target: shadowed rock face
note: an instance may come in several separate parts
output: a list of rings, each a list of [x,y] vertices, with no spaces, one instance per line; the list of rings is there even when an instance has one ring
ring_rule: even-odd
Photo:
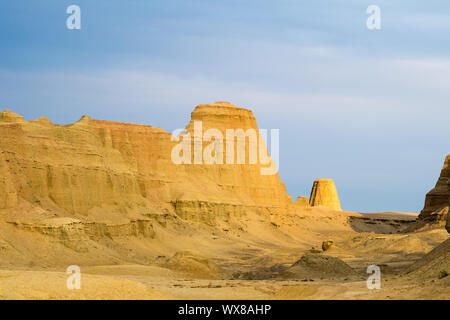
[[[443,168],[436,184],[434,188],[427,193],[424,207],[419,216],[419,220],[421,220],[430,223],[441,223],[445,221],[449,208],[449,201],[450,193],[449,189],[450,169],[450,155],[447,155],[444,164]]]
[[[310,206],[321,206],[340,211],[341,207],[337,191],[333,180],[329,179],[318,179],[314,181],[314,182],[310,198]]]
[[[447,214],[447,218],[446,229],[450,234],[450,214]],[[448,189],[449,194],[450,194],[450,180],[449,178]],[[448,203],[450,208],[450,197],[449,195],[449,201],[448,199],[449,202]]]
[[[26,122],[20,115],[7,110],[0,113],[0,210],[20,210],[25,207],[56,213],[62,216],[89,217],[101,212],[137,218],[150,212],[169,212],[185,219],[211,224],[218,218],[229,219],[231,215],[236,219],[248,210],[265,213],[292,205],[292,201],[278,175],[261,175],[259,164],[220,165],[212,164],[176,164],[172,161],[171,152],[178,141],[172,141],[173,135],[159,128],[143,125],[96,120],[84,115],[78,122],[68,125],[53,124],[46,118]],[[237,107],[229,103],[217,103],[198,106],[192,114],[193,120],[202,121],[204,128],[216,128],[223,131],[227,128],[253,129],[258,130],[255,118],[250,110]],[[210,143],[203,143],[204,150]],[[191,131],[192,123],[186,128]]]

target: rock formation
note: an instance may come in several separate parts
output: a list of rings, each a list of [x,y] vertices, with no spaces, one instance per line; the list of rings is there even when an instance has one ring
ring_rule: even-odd
[[[332,240],[326,240],[328,241],[323,241],[322,244],[322,249],[323,251],[327,251],[328,250],[334,246],[334,241]]]
[[[450,214],[447,214],[447,218],[446,229],[450,234]],[[448,189],[450,195],[450,182],[449,180]],[[449,195],[449,200],[448,200],[449,202],[448,203],[450,208],[450,197]]]
[[[191,251],[185,251],[181,252],[177,252],[163,265],[166,267],[173,270],[185,272],[186,273],[197,278],[218,278],[222,272],[216,264],[206,257],[197,252]]]
[[[341,259],[323,254],[317,254],[307,253],[301,257],[301,259],[296,262],[280,275],[285,278],[307,278],[336,279],[342,277],[351,276],[355,274],[355,272],[351,267],[341,260]]]
[[[297,199],[295,203],[295,207],[300,208],[308,208],[310,207],[308,198],[303,196],[298,196]]]
[[[428,192],[426,196],[425,201],[424,207],[419,216],[419,220],[428,223],[445,223],[446,217],[449,210],[449,203],[450,191],[449,187],[450,171],[450,155],[447,155],[445,160],[444,165],[437,182],[434,188]]]
[[[77,123],[57,126],[44,117],[33,121],[26,121],[19,115],[7,110],[0,113],[0,211],[17,212],[37,212],[98,222],[118,221],[122,224],[128,221],[139,221],[147,219],[149,214],[172,214],[183,219],[213,225],[219,220],[230,222],[238,219],[250,210],[264,216],[283,211],[282,208],[292,205],[292,201],[278,175],[261,175],[261,169],[265,165],[253,164],[177,164],[172,161],[172,151],[181,139],[159,128],[143,125],[95,120],[85,115]],[[222,102],[208,105],[200,105],[192,113],[192,120],[186,129],[193,133],[194,121],[202,121],[203,133],[210,128],[219,129],[225,138],[225,129],[253,129],[260,135],[252,111]],[[204,151],[210,144],[204,142],[200,152]]]
[[[19,123],[20,123],[24,122],[24,118],[21,116],[7,109],[2,112],[0,112],[0,122]]]
[[[414,263],[406,270],[406,273],[412,273],[422,278],[424,277],[426,278],[431,277],[435,279],[439,277],[440,272],[450,272],[450,238],[449,238],[437,246],[432,250]]]
[[[315,206],[321,206],[340,211],[341,209],[340,203],[336,188],[333,180],[329,179],[318,179],[314,181],[314,182],[310,198],[310,205],[314,207]]]

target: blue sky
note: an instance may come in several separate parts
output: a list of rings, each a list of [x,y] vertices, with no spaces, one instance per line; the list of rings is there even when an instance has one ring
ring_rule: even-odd
[[[349,0],[345,1],[251,0],[229,0],[107,1],[17,0],[0,2],[0,109],[9,108],[21,114],[28,120],[45,115],[57,123],[72,123],[85,114],[101,119],[149,124],[170,131],[187,125],[193,107],[201,103],[227,101],[253,110],[260,128],[280,128],[280,175],[292,197],[308,194],[315,178],[331,178],[335,180],[344,209],[364,212],[389,210],[418,212],[422,209],[425,193],[434,185],[446,154],[450,153],[450,89],[450,1],[423,1]],[[366,8],[372,3],[381,7],[381,30],[371,31],[366,28]],[[67,30],[66,25],[66,8],[72,4],[81,6],[81,30]]]

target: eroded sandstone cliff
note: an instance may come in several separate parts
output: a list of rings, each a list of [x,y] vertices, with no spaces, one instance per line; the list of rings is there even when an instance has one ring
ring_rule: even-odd
[[[334,184],[333,180],[329,179],[318,179],[314,181],[311,193],[310,200],[310,206],[321,206],[340,211],[341,207],[338,195],[335,184]]]

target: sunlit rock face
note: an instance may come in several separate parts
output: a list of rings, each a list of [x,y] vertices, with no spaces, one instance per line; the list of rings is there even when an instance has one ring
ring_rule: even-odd
[[[314,207],[315,206],[321,206],[340,211],[341,207],[338,195],[335,184],[334,184],[333,180],[329,179],[318,179],[314,181],[314,182],[310,198],[310,205]]]
[[[425,199],[425,203],[424,207],[419,216],[419,220],[429,223],[445,223],[446,218],[449,210],[449,201],[450,193],[449,189],[450,169],[450,155],[447,155],[444,164],[437,182],[434,188],[428,192]]]
[[[215,225],[217,219],[225,220],[238,219],[249,209],[264,215],[274,212],[283,212],[285,208],[292,205],[292,201],[278,175],[261,175],[261,164],[204,164],[175,164],[171,158],[172,150],[178,143],[172,134],[153,126],[96,120],[84,115],[78,122],[67,125],[56,125],[45,117],[27,122],[21,116],[7,110],[0,113],[0,210],[8,210],[13,208],[30,207],[64,216],[81,218],[103,216],[106,211],[112,216],[123,216],[134,220],[153,212],[167,212],[186,219]],[[252,111],[223,102],[206,105],[199,105],[192,113],[192,119],[186,130],[193,130],[193,120],[202,122],[203,130],[215,128],[225,133],[226,129],[253,129],[260,135]],[[210,144],[203,143],[202,150]]]
[[[450,214],[447,213],[447,219],[446,228],[449,233],[450,233]],[[448,191],[450,195],[450,178],[448,182]],[[449,200],[448,200],[449,202],[448,203],[450,208],[450,197],[449,195]]]

